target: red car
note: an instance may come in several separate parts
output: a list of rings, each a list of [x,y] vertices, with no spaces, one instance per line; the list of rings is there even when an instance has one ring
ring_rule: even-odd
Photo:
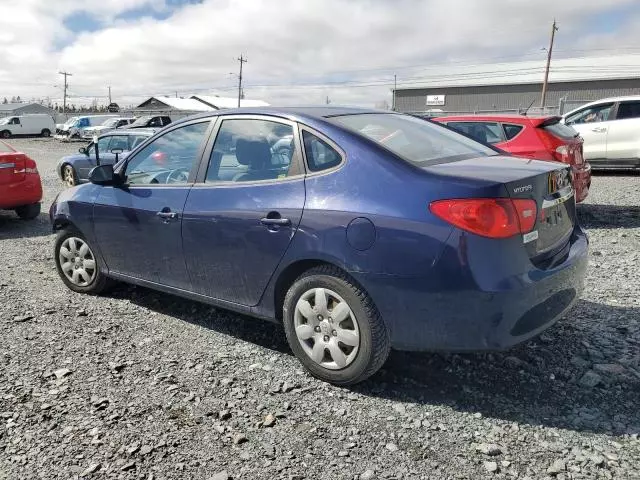
[[[24,153],[18,152],[6,143],[0,141],[0,210],[15,210],[18,216],[24,219],[32,219],[38,216],[40,212],[40,202],[42,198],[42,190],[41,181],[35,161],[30,158]]]
[[[498,148],[517,156],[536,159],[556,161],[571,165],[572,169],[577,202],[581,202],[587,197],[591,182],[591,166],[583,157],[583,141],[574,129],[561,123],[561,117],[552,116],[538,117],[532,117],[520,115],[467,115],[459,116],[438,117],[433,120],[447,125],[481,142],[491,144]]]

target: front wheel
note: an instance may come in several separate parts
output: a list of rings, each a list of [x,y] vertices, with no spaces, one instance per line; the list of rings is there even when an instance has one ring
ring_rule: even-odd
[[[45,137],[49,137],[51,135],[51,131],[48,129],[43,129],[41,132],[41,136],[47,138]]]
[[[11,132],[7,130],[0,132],[0,137],[7,139],[11,137]]]
[[[112,283],[101,271],[92,248],[82,234],[73,229],[65,229],[58,233],[54,247],[54,257],[58,273],[65,284],[68,288],[78,293],[99,294]]]
[[[62,168],[62,173],[63,181],[67,187],[72,187],[78,184],[78,178],[74,169],[72,165],[67,164]]]
[[[37,203],[18,207],[15,209],[16,214],[22,219],[29,220],[36,218],[40,214],[41,210],[41,203]]]
[[[341,270],[331,266],[322,266],[311,269],[299,277],[290,288],[285,298],[283,310],[284,326],[288,342],[295,355],[312,375],[324,381],[343,386],[356,384],[366,379],[378,371],[387,359],[390,349],[389,334],[380,315],[368,294]]]

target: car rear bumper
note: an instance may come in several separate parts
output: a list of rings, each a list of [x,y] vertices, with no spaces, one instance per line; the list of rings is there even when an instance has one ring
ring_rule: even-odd
[[[35,174],[28,174],[23,181],[5,185],[0,185],[0,209],[11,209],[22,206],[34,204],[40,202],[42,198],[42,188],[39,175]]]
[[[581,165],[573,165],[572,167],[574,188],[576,193],[576,202],[581,202],[585,200],[588,195],[591,182],[591,166],[587,161]]]
[[[518,268],[513,265],[524,265],[522,257],[500,262],[493,268],[487,268],[487,258],[474,260],[470,255],[474,249],[469,239],[467,258],[456,265],[455,258],[440,259],[427,277],[402,277],[351,273],[371,295],[390,331],[392,347],[403,350],[462,351],[502,350],[535,337],[558,320],[579,299],[588,262],[588,239],[578,226],[572,236],[568,257],[556,267],[548,270],[537,269],[527,258],[528,268]],[[488,258],[499,258],[501,251],[486,252]],[[452,256],[462,258],[459,251],[452,251]]]

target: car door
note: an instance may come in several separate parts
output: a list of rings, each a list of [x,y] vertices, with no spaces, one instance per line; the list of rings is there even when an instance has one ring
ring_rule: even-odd
[[[607,139],[607,152],[606,157],[609,163],[618,163],[621,165],[638,163],[640,155],[640,101],[621,101],[618,105],[615,118],[610,124]]]
[[[117,172],[124,180],[123,185],[102,187],[94,204],[94,227],[99,246],[110,272],[137,279],[187,290],[191,287],[184,260],[182,245],[182,213],[188,193],[193,183],[211,123],[210,119],[199,119],[189,123],[179,125],[133,153],[126,163],[119,167]]]
[[[183,220],[183,238],[186,263],[195,292],[220,300],[248,306],[256,305],[294,236],[301,218],[305,200],[305,188],[303,170],[296,123],[271,117],[225,116],[220,119],[214,144],[209,148],[208,161],[199,174],[200,183],[196,184],[190,192],[185,206]],[[276,153],[272,146],[287,136],[295,139],[289,154]]]
[[[569,115],[565,119],[565,124],[573,127],[580,135],[584,140],[583,150],[585,159],[595,164],[606,161],[607,153],[607,139],[608,133],[611,123],[610,119],[615,103],[613,102],[605,102],[607,103],[598,104],[583,108]]]

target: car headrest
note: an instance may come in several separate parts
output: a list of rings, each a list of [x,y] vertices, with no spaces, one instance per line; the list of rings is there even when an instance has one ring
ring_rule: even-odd
[[[254,140],[238,139],[236,143],[236,152],[235,152],[238,163],[243,165],[250,166],[254,169],[263,169],[271,160],[271,152],[269,143],[266,139]]]

